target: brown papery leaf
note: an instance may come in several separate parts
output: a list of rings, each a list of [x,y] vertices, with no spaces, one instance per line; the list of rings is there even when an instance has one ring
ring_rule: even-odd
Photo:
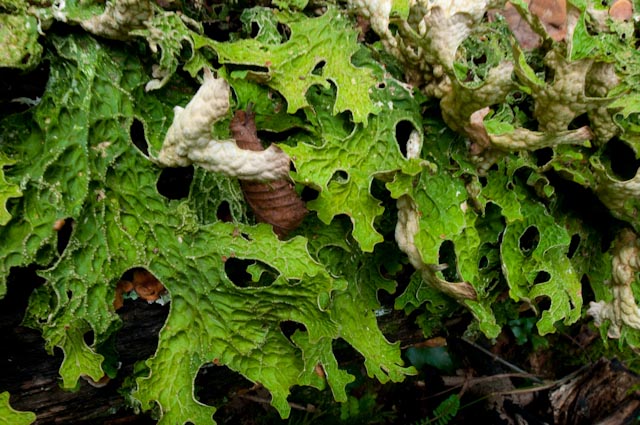
[[[556,41],[560,41],[564,39],[567,33],[567,9],[566,0],[524,0],[529,6],[530,12],[539,17],[550,37]],[[507,2],[502,13],[515,37],[522,48],[528,50],[541,46],[541,37],[533,31],[529,25],[520,15],[511,3]]]
[[[308,212],[304,202],[297,194],[292,183],[284,179],[266,183],[244,180],[240,180],[241,187],[247,202],[253,211],[258,222],[266,223],[272,225],[275,232],[281,239],[298,227]],[[253,114],[238,110],[235,114],[230,125],[230,129],[239,148],[256,151],[265,150],[258,137]]]
[[[613,4],[609,10],[609,14],[613,20],[626,21],[630,20],[633,16],[633,6],[630,0],[616,0]]]

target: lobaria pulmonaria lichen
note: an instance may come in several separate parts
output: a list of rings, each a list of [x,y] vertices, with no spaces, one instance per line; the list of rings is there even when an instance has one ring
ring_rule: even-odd
[[[459,301],[466,300],[477,300],[476,291],[469,282],[449,282],[437,276],[437,272],[442,269],[442,265],[425,263],[419,249],[416,247],[415,238],[420,230],[420,210],[412,198],[408,195],[402,195],[397,200],[398,218],[395,230],[395,238],[399,248],[408,256],[410,262],[420,273],[422,278],[425,282]],[[417,131],[413,131],[408,139],[406,152],[408,159],[418,158],[420,154],[422,143],[420,135]]]

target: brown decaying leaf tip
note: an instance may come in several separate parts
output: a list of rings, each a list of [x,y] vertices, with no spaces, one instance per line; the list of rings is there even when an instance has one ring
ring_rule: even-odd
[[[633,18],[633,5],[631,1],[627,0],[616,0],[612,5],[609,10],[609,14],[612,19],[616,20],[627,21]]]
[[[272,225],[275,232],[281,239],[298,227],[307,213],[305,203],[297,194],[292,183],[284,179],[265,183],[245,180],[240,180],[241,187],[247,202],[253,211],[258,222],[266,223]],[[254,151],[265,150],[258,138],[253,114],[240,110],[235,113],[230,125],[231,132],[239,148]]]
[[[152,302],[157,300],[165,290],[165,288],[159,280],[151,273],[143,269],[134,269],[133,274],[132,281],[124,280],[120,280],[117,285],[114,303],[115,311],[122,307],[123,303],[123,293],[126,293],[135,290],[138,296],[148,302]]]
[[[550,37],[557,42],[565,39],[567,31],[567,9],[566,0],[525,0],[531,13],[537,16],[541,21]],[[542,41],[529,25],[522,17],[511,3],[507,1],[501,14],[505,17],[508,24],[519,44],[523,49],[530,50],[540,46]]]

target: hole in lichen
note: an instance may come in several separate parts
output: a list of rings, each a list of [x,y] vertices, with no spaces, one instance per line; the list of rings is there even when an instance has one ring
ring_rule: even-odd
[[[0,116],[5,116],[11,114],[22,112],[38,104],[45,90],[46,85],[49,78],[50,70],[49,61],[43,61],[40,66],[30,72],[26,72],[16,69],[0,67]]]
[[[317,199],[319,196],[319,191],[309,186],[305,186],[302,190],[300,195],[302,200],[306,202],[308,202]]]
[[[587,114],[583,113],[573,118],[571,122],[569,123],[568,128],[569,130],[573,130],[581,128],[586,126],[590,126],[590,121]]]
[[[601,254],[606,252],[610,249],[612,248],[614,239],[614,234],[612,231],[611,233],[605,234],[601,234],[600,247]]]
[[[449,282],[457,282],[462,280],[458,274],[457,267],[457,258],[455,250],[455,244],[450,240],[445,240],[441,245],[439,251],[439,264],[448,266],[446,269],[442,270],[442,274],[445,280]]]
[[[247,283],[251,281],[251,275],[247,271],[247,267],[253,263],[253,261],[234,258],[226,258],[225,261],[225,272],[230,281],[235,285],[239,287],[246,287],[251,286]]]
[[[94,342],[94,333],[92,330],[87,332],[83,335],[83,339],[87,346],[92,346]]]
[[[225,64],[226,68],[228,69],[229,73],[236,71],[247,71],[259,74],[266,74],[269,72],[269,68],[265,66],[254,65],[244,64]]]
[[[250,37],[253,38],[257,37],[260,31],[260,26],[257,22],[253,21],[251,23],[251,28]]]
[[[148,156],[148,144],[145,136],[144,127],[143,123],[139,119],[134,119],[130,127],[130,137],[133,143],[136,147],[139,150],[146,156]]]
[[[297,322],[286,320],[288,321],[283,321],[279,323],[280,329],[283,334],[288,340],[292,342],[291,337],[296,331],[302,331],[306,332],[307,331],[306,327],[302,324]]]
[[[162,299],[167,295],[167,291],[165,287],[156,276],[144,268],[139,267],[135,267],[124,272],[120,279],[116,285],[113,305],[117,311],[126,304],[123,302],[127,299],[141,299],[149,303],[159,302],[160,304],[164,304]]]
[[[285,42],[289,40],[291,35],[291,28],[287,25],[280,22],[277,25],[277,29],[282,38],[282,42]]]
[[[616,178],[625,181],[633,178],[636,174],[640,165],[640,160],[636,158],[636,155],[634,151],[628,144],[616,137],[615,137],[608,141],[603,151],[602,160],[609,165],[609,168]]]
[[[337,338],[332,341],[332,350],[339,365],[344,366],[356,364],[362,364],[364,360],[363,356],[357,351],[348,343],[342,338]]]
[[[356,125],[353,120],[352,112],[348,110],[336,114],[330,104],[333,104],[338,91],[337,85],[331,80],[327,80],[329,87],[324,87],[317,85],[313,85],[307,92],[305,96],[311,104],[323,104],[328,106],[317,109],[317,115],[323,115],[330,113],[333,117],[331,121],[333,126],[334,134],[341,134],[344,139],[355,130]],[[308,143],[318,142],[318,146],[322,142],[322,138],[312,138]]]
[[[349,179],[349,175],[346,171],[342,170],[338,170],[333,173],[333,174],[330,180],[337,183],[341,184],[345,184],[347,183]]]
[[[320,196],[320,192],[317,190],[309,186],[306,186],[302,188],[302,192],[300,194],[300,198],[302,198],[302,200],[306,202],[313,201],[314,199],[318,199],[318,196]]]
[[[368,45],[372,45],[380,40],[379,36],[371,27],[369,19],[359,15],[357,18],[357,25],[359,32],[358,36],[358,40],[363,42]],[[393,23],[389,26],[392,27]]]
[[[397,122],[395,129],[395,135],[396,141],[403,156],[407,157],[407,143],[414,128],[413,124],[410,121],[404,120]]]
[[[323,74],[323,69],[326,64],[326,61],[322,60],[315,65],[315,66],[312,71],[312,74],[315,75],[322,76]]]
[[[226,201],[222,201],[219,205],[216,211],[216,218],[221,221],[225,222],[229,222],[233,221],[232,214],[231,216],[230,206],[228,202]]]
[[[4,298],[0,299],[0,310],[6,320],[3,324],[9,324],[15,322],[15,326],[18,326],[24,315],[28,302],[30,296],[34,289],[42,285],[46,281],[37,274],[39,268],[34,265],[27,267],[12,267],[7,277],[7,291]],[[6,346],[2,348],[10,348]]]
[[[580,244],[581,240],[581,238],[579,234],[573,234],[571,238],[570,244],[568,249],[567,256],[569,259],[573,258]]]
[[[530,256],[532,252],[536,249],[539,243],[540,239],[540,233],[535,226],[529,226],[522,234],[519,239],[519,247],[522,253],[526,256]]]
[[[537,166],[541,167],[545,165],[552,160],[553,156],[554,153],[552,148],[544,148],[534,151],[533,153],[536,163]]]
[[[166,168],[162,170],[157,183],[157,189],[159,193],[169,199],[175,200],[186,198],[189,194],[190,188],[194,173],[194,169],[192,165],[187,167],[173,168]]]
[[[547,282],[550,280],[551,276],[548,272],[544,271],[539,271],[534,279],[533,284],[537,284]]]
[[[118,376],[130,376],[136,363],[153,355],[157,348],[160,331],[164,325],[169,313],[169,304],[150,303],[142,301],[134,302],[125,302],[122,307],[116,310],[122,321],[122,326],[115,336],[115,347],[118,354],[117,360],[122,363],[118,372]],[[148,272],[143,268],[134,268],[124,273],[121,280],[126,278],[130,283],[133,279],[133,273],[137,270]]]
[[[225,399],[229,401],[223,404],[216,412],[214,418],[220,423],[234,423],[232,418],[246,417],[246,410],[255,405],[264,413],[261,406],[257,403],[252,403],[242,397],[250,394],[252,387],[256,386],[239,373],[231,370],[227,367],[220,364],[220,359],[212,358],[200,368],[196,377],[194,384],[196,399],[200,402],[209,405],[218,405],[220,400]],[[254,417],[259,417],[260,413],[258,409]]]
[[[376,199],[380,200],[386,205],[395,205],[395,200],[391,198],[391,194],[384,183],[380,180],[374,179],[369,188],[369,193]],[[394,222],[394,229],[395,227],[395,220]]]
[[[233,258],[227,258],[224,264],[226,274],[230,281],[236,286],[241,288],[266,287],[271,285],[280,274],[275,269],[262,261]]]
[[[595,301],[595,295],[592,288],[588,274],[583,274],[580,281],[581,283],[581,293],[583,300],[583,304],[587,306],[590,301]]]
[[[72,233],[74,220],[71,218],[67,218],[58,220],[54,223],[53,228],[57,233],[57,240],[56,247],[59,254],[62,255],[69,242]]]
[[[242,24],[241,18],[232,13],[226,19],[204,20],[202,21],[203,31],[206,36],[213,40],[220,42],[230,41],[230,34],[241,32]]]
[[[488,258],[486,256],[482,256],[478,262],[478,268],[481,269],[485,269],[489,264]]]
[[[262,141],[264,146],[266,146],[272,143],[279,143],[284,142],[292,136],[299,134],[300,130],[297,128],[292,128],[283,131],[277,132],[262,129],[258,130],[258,138]],[[273,125],[272,122],[278,118],[265,117],[263,123],[268,126]]]
[[[539,296],[534,300],[539,312],[542,312],[548,310],[551,306],[551,301],[550,297],[546,296]]]

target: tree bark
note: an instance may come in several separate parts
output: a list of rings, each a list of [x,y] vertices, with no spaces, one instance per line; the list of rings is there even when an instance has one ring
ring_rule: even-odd
[[[599,359],[599,361],[581,370],[550,393],[550,399],[553,410],[555,423],[559,425],[578,425],[587,423],[605,425],[616,425],[637,423],[637,418],[640,411],[640,378],[616,360]]]

